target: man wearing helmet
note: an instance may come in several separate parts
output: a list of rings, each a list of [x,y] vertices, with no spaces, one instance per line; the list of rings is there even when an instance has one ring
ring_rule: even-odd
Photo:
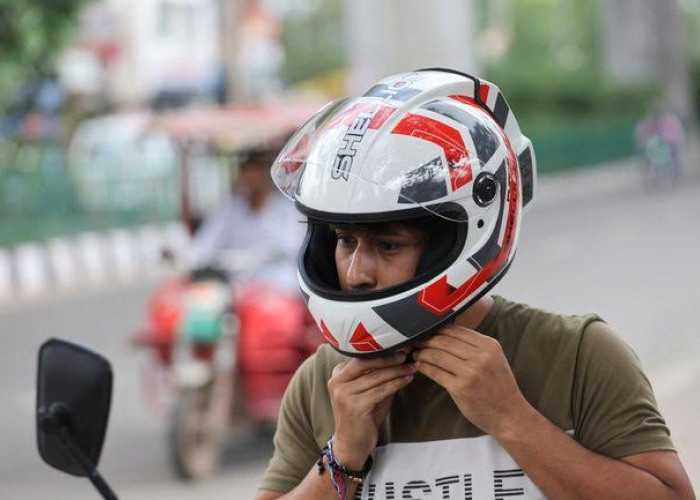
[[[562,316],[486,294],[508,270],[515,253],[523,210],[534,198],[536,166],[533,150],[496,85],[450,70],[432,69],[388,77],[361,97],[327,105],[294,135],[272,166],[273,179],[308,219],[308,232],[299,256],[299,281],[310,311],[327,341],[298,371],[284,396],[275,443],[275,453],[264,476],[258,500],[281,498],[325,499],[496,498],[577,498],[692,499],[694,494],[636,357],[597,316]]]

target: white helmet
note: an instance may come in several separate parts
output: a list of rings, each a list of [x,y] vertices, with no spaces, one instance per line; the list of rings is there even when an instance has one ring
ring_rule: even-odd
[[[391,76],[379,82],[363,96],[330,103],[320,110],[289,140],[272,166],[272,176],[280,190],[295,200],[296,208],[309,218],[308,233],[299,254],[298,277],[311,313],[327,341],[344,355],[369,357],[406,344],[444,324],[485,294],[506,272],[515,254],[523,207],[532,201],[537,170],[531,141],[523,135],[504,97],[494,84],[453,70],[435,68]],[[413,280],[379,291],[341,292],[332,253],[336,243],[326,223],[368,223],[406,220],[429,215],[437,232],[422,257]]]

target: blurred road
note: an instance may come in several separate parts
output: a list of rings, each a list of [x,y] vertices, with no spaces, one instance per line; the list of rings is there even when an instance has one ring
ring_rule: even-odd
[[[700,408],[696,379],[700,381],[700,343],[696,316],[700,302],[700,223],[700,182],[694,177],[672,192],[645,193],[636,182],[633,171],[619,173],[601,171],[542,181],[539,202],[526,214],[519,252],[512,270],[495,291],[506,297],[566,313],[598,312],[636,349],[654,385],[661,406],[671,426],[674,439],[697,490],[700,490],[700,446],[700,431],[693,421]],[[40,303],[23,304],[0,310],[0,336],[3,348],[0,352],[0,399],[3,403],[0,431],[0,499],[98,498],[88,481],[66,476],[42,465],[35,449],[33,415],[36,351],[41,342],[53,335],[84,342],[101,351],[112,361],[116,372],[112,415],[100,469],[123,499],[252,498],[271,450],[268,438],[241,437],[232,447],[224,471],[211,481],[195,486],[181,485],[170,474],[165,451],[164,420],[143,402],[140,380],[143,361],[127,345],[127,337],[140,323],[151,284],[102,290],[88,295],[49,298]]]

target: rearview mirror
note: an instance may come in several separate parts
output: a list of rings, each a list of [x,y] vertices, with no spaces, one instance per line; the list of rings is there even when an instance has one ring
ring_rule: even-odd
[[[40,455],[46,463],[57,469],[70,474],[89,478],[105,498],[116,498],[99,474],[96,469],[100,456],[106,431],[111,401],[113,376],[110,363],[102,356],[81,346],[57,339],[51,339],[42,345],[39,352],[38,364],[36,414],[37,422],[37,442]]]

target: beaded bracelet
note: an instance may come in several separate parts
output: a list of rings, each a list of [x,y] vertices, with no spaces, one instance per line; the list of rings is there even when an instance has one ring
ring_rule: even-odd
[[[317,463],[319,475],[322,475],[325,469],[323,462],[324,457],[326,458],[328,467],[330,471],[332,484],[338,496],[339,500],[346,500],[347,492],[347,479],[349,478],[359,486],[370,471],[373,465],[373,459],[370,454],[362,470],[353,470],[346,467],[339,463],[335,457],[333,451],[333,437],[332,435],[327,444],[321,452],[321,455]]]

